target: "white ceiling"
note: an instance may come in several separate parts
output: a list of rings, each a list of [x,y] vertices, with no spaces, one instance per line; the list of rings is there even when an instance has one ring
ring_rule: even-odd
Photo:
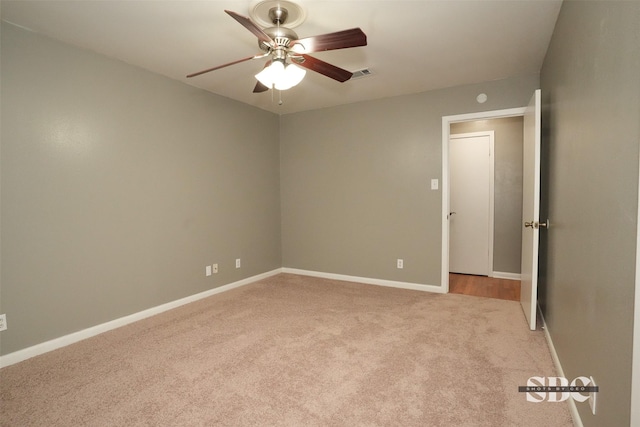
[[[282,114],[504,78],[539,73],[561,4],[561,0],[464,1],[402,0],[300,0],[306,10],[306,21],[294,29],[300,38],[359,27],[367,34],[368,46],[312,54],[318,58],[351,71],[370,68],[371,76],[340,83],[314,72],[308,72],[302,84],[282,93],[283,105],[278,105],[278,92],[251,93],[256,82],[253,76],[262,69],[265,60],[249,61],[189,79],[187,74],[260,53],[255,36],[225,13],[226,8],[248,17],[251,0],[168,1],[154,0],[13,1],[1,0],[2,19],[67,43],[100,53],[226,97],[270,111]]]

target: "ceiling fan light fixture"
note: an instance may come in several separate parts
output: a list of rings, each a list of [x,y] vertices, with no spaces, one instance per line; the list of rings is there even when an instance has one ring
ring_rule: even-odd
[[[284,72],[284,65],[281,61],[275,60],[269,66],[264,68],[262,71],[255,75],[256,79],[261,83],[267,87],[272,88],[279,74]]]
[[[276,83],[276,88],[280,90],[285,90],[297,85],[302,81],[306,74],[306,70],[294,64],[289,64],[285,67],[284,78],[284,86],[287,86],[283,89],[280,89]]]
[[[255,76],[263,85],[269,88],[274,88],[280,90],[286,90],[300,83],[306,74],[306,70],[294,64],[289,64],[285,65],[284,61],[280,60],[274,60],[271,65],[267,67],[257,74]]]

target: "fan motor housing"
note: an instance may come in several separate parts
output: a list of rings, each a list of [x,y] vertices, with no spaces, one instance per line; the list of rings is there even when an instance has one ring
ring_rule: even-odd
[[[272,27],[264,29],[265,33],[275,41],[276,47],[288,48],[292,41],[298,40],[297,34],[291,29],[284,27]],[[258,42],[260,49],[267,52],[272,48],[267,43]]]

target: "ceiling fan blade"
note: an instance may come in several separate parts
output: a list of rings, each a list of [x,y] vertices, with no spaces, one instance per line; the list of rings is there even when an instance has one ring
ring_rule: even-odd
[[[269,90],[269,87],[266,86],[259,81],[258,80],[254,88],[253,93],[260,93]],[[270,60],[266,62],[263,68],[267,68],[273,62]]]
[[[261,41],[269,45],[273,44],[273,40],[256,24],[249,18],[229,10],[224,11],[251,32]]]
[[[260,93],[269,90],[269,88],[261,83],[262,82],[258,81],[255,86],[253,92],[254,93]]]
[[[319,73],[331,78],[340,82],[344,82],[350,79],[353,75],[353,73],[318,59],[308,55],[301,54],[302,60],[298,60],[297,58],[292,58],[297,65]]]
[[[293,42],[292,50],[301,53],[308,53],[347,48],[362,46],[367,46],[367,38],[363,31],[359,28],[355,28],[346,30],[300,39]]]
[[[244,58],[228,63],[201,71],[187,75],[186,77],[189,78],[197,76],[213,71],[229,66],[233,65],[253,59],[257,59],[262,58],[265,56],[263,55],[257,55],[255,56],[251,56]]]

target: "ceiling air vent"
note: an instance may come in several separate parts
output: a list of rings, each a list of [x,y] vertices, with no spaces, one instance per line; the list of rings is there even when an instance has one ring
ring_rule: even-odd
[[[372,71],[370,69],[366,68],[353,72],[351,79],[356,79],[366,77],[372,75]]]

